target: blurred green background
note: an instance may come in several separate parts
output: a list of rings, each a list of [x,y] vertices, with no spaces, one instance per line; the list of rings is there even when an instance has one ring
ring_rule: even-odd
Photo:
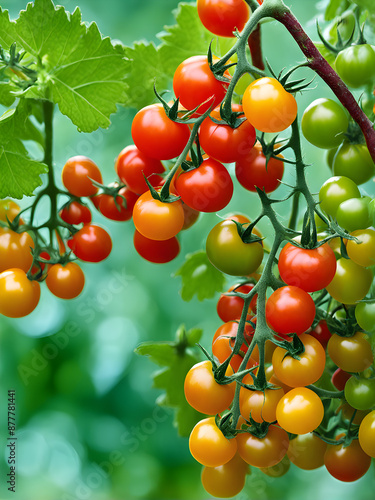
[[[203,247],[207,232],[218,219],[214,214],[206,215],[188,232],[182,235],[182,255],[172,263],[160,267],[140,260],[132,245],[133,223],[111,223],[95,213],[95,220],[109,228],[114,242],[113,253],[104,263],[83,265],[87,279],[85,290],[79,298],[71,302],[64,302],[54,297],[43,287],[41,305],[29,316],[20,320],[0,319],[0,499],[37,500],[201,500],[209,498],[200,484],[200,466],[189,456],[187,439],[178,437],[173,425],[172,411],[159,408],[155,403],[158,393],[151,385],[151,374],[155,368],[148,360],[134,355],[133,350],[140,342],[150,340],[172,340],[177,327],[183,322],[188,329],[196,326],[204,329],[203,344],[208,347],[213,334],[220,322],[215,309],[217,297],[202,303],[196,300],[184,304],[179,294],[180,280],[171,276],[183,261],[183,254]],[[97,23],[102,33],[128,44],[141,39],[158,41],[154,35],[175,21],[171,12],[177,5],[177,0],[109,0],[102,2],[91,0],[67,0],[60,3],[70,11],[79,6],[84,21]],[[371,500],[374,492],[374,468],[359,482],[347,485],[332,478],[323,470],[304,472],[292,467],[285,478],[273,479],[255,471],[248,478],[247,486],[237,499],[276,500],[313,499],[318,498]],[[102,169],[104,182],[114,181],[114,161],[120,150],[131,142],[130,125],[136,110],[120,109],[108,130],[100,130],[90,135],[79,133],[69,121],[56,112],[54,156],[57,169],[71,156],[81,154],[91,157]],[[297,49],[281,27],[269,22],[264,28],[264,52],[277,72],[302,59]],[[17,419],[17,493],[8,492],[6,482],[7,390],[16,389]],[[313,191],[317,192],[321,184],[329,175],[323,153],[306,144],[306,161],[312,164],[308,174]],[[257,198],[236,185],[235,195],[227,211],[242,211],[254,218],[258,205]],[[298,2],[287,2],[305,25],[320,9],[319,2],[305,0]],[[316,81],[311,90],[298,99],[301,109],[315,98],[331,93]],[[2,0],[1,7],[9,10],[13,19],[26,5],[23,0]],[[311,20],[306,29],[314,35],[316,25]],[[264,234],[269,236],[269,228],[259,225]],[[287,219],[289,210],[287,206],[282,214]]]

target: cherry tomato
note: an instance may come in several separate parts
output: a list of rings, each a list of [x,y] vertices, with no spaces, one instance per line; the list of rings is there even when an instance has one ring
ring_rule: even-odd
[[[284,164],[282,161],[275,158],[270,158],[266,163],[266,158],[263,153],[262,148],[260,144],[256,144],[253,149],[246,154],[241,156],[236,162],[235,169],[235,174],[237,179],[242,186],[249,191],[256,192],[257,187],[267,193],[273,192],[279,185],[284,173]],[[279,154],[278,157],[283,158]]]
[[[263,77],[252,82],[244,92],[242,104],[245,115],[251,124],[259,131],[273,133],[283,131],[291,125],[297,116],[297,104],[293,95],[285,90],[278,80],[268,77]]]
[[[271,425],[268,430],[267,435],[263,438],[259,438],[249,433],[242,433],[237,436],[238,448],[238,453],[245,462],[256,467],[271,467],[281,461],[286,454],[289,444],[289,438],[287,433],[279,427]]]
[[[260,242],[248,243],[244,243],[238,233],[236,224],[230,220],[225,220],[215,225],[211,230],[206,241],[206,249],[207,255],[211,263],[219,270],[227,274],[237,276],[245,276],[254,272],[261,264],[263,257],[263,247]]]
[[[45,281],[48,288],[55,296],[64,299],[71,299],[77,297],[82,292],[85,282],[85,276],[80,266],[74,262],[69,262],[65,265],[59,264],[54,264],[49,267],[48,273]]]
[[[322,320],[321,320],[312,331],[309,332],[311,336],[315,337],[322,345],[325,349],[332,334],[331,333],[327,325],[326,321]]]
[[[313,300],[309,294],[300,288],[293,286],[286,286],[279,288],[271,294],[266,303],[266,319],[269,326],[277,333],[281,335],[287,335],[293,333],[301,334],[310,328],[315,318],[315,305]]]
[[[351,376],[349,380],[346,382],[344,392],[345,390],[345,398],[349,405],[354,408],[358,410],[366,410],[372,408],[375,404],[375,379],[368,379],[360,377],[355,376]]]
[[[231,199],[233,194],[233,182],[227,169],[219,162],[209,157],[198,167],[180,174],[175,181],[176,188],[183,202],[195,210],[202,212],[216,212],[226,207]]]
[[[371,228],[367,229],[362,229],[351,232],[350,234],[358,239],[358,243],[354,240],[348,240],[346,247],[348,255],[352,261],[360,266],[365,267],[373,266],[375,263],[375,230]]]
[[[225,37],[234,37],[233,33],[235,30],[242,31],[249,17],[249,8],[244,0],[197,0],[197,8],[199,17],[203,25],[212,33],[218,36]]]
[[[327,444],[317,436],[311,432],[309,433],[298,435],[290,441],[287,454],[291,462],[295,464],[299,468],[305,470],[314,470],[324,465],[324,456],[327,446]]]
[[[358,439],[359,437],[359,443],[362,449],[365,453],[371,457],[375,458],[375,410],[365,416],[360,425]]]
[[[284,390],[282,388],[276,389],[270,389],[263,391],[250,390],[244,387],[241,387],[240,392],[240,400],[239,400],[241,415],[247,420],[249,420],[250,416],[257,422],[262,423],[263,421],[270,422],[274,422],[276,419],[276,407],[281,398],[284,394]],[[243,378],[242,383],[251,385],[254,383],[250,373]]]
[[[304,352],[299,354],[298,359],[288,355],[286,350],[281,347],[276,347],[272,359],[272,363],[275,375],[283,383],[291,387],[295,387],[306,386],[315,383],[322,375],[324,371],[326,358],[325,351],[320,342],[308,334],[301,334],[300,338],[305,348]]]
[[[237,453],[230,461],[223,465],[215,467],[203,467],[201,477],[202,485],[209,494],[213,496],[226,498],[234,496],[241,492],[245,484],[246,475],[248,466]]]
[[[297,247],[288,242],[280,252],[278,267],[281,279],[289,285],[297,286],[307,292],[314,292],[323,289],[331,282],[335,275],[336,269],[336,258],[334,252],[327,243],[314,249],[307,249]]]
[[[330,284],[326,288],[329,294],[336,300],[344,304],[354,304],[364,298],[370,289],[373,277],[370,269],[363,268],[351,260],[342,258],[337,261],[336,273]]]
[[[304,112],[301,121],[301,126],[304,137],[312,144],[317,147],[324,149],[330,149],[340,145],[344,138],[344,134],[347,130],[349,123],[348,115],[342,106],[335,101],[325,98],[318,98],[309,105]]]
[[[281,461],[275,465],[271,467],[264,468],[260,468],[260,471],[264,474],[272,478],[276,478],[284,476],[288,471],[290,468],[290,461],[287,455],[285,455]]]
[[[362,332],[356,332],[352,337],[343,337],[336,334],[333,334],[328,343],[327,350],[330,357],[335,364],[344,371],[353,373],[362,371],[371,366],[374,359],[372,352],[371,346],[366,337]]]
[[[192,455],[200,464],[210,467],[217,467],[223,465],[231,460],[237,452],[237,443],[236,439],[227,439],[215,423],[215,417],[209,417],[198,422],[193,429],[189,438],[189,447]]]
[[[160,160],[146,156],[134,145],[129,145],[122,150],[116,160],[115,169],[122,182],[132,191],[140,195],[149,189],[144,177],[145,177],[150,181],[153,186],[160,184],[162,178],[159,174],[163,173],[165,169]]]
[[[355,312],[355,316],[359,326],[366,331],[373,331],[375,328],[375,302],[368,303],[366,302],[361,302],[356,305]]]
[[[212,353],[217,359],[222,364],[232,353],[238,331],[239,324],[235,321],[228,321],[219,327],[216,331],[212,341]],[[246,323],[244,331],[244,341],[241,346],[238,354],[233,355],[230,362],[230,365],[236,372],[243,361],[243,357],[247,350],[251,340],[254,330],[250,323]],[[255,365],[255,361],[251,358],[250,358],[246,368],[249,368]]]
[[[134,235],[133,241],[135,249],[141,257],[150,262],[160,264],[169,262],[175,259],[180,252],[180,243],[176,237],[164,240],[152,240],[144,236],[136,230]]]
[[[181,200],[177,200],[170,203],[162,202],[153,198],[149,190],[140,196],[136,202],[133,211],[133,221],[136,228],[141,234],[147,238],[155,240],[166,240],[174,237],[182,228],[184,224],[184,213]]]
[[[360,44],[358,45],[352,45],[340,51],[335,60],[335,67],[337,72],[343,81],[349,86],[354,88],[358,88],[373,82],[375,75],[375,52],[372,46],[368,44]]]
[[[328,214],[335,217],[340,204],[346,200],[353,198],[361,198],[360,192],[356,184],[349,178],[342,176],[335,176],[328,179],[322,186],[319,192],[320,207]]]
[[[83,261],[92,262],[99,262],[108,257],[112,249],[112,242],[110,237],[106,230],[95,224],[86,224],[67,241],[68,246],[77,257]]]
[[[65,206],[60,212],[59,214],[62,220],[68,224],[77,225],[83,223],[83,224],[90,223],[92,219],[91,211],[88,207],[76,201],[72,201],[69,205]]]
[[[280,400],[277,406],[276,413],[277,420],[280,426],[288,432],[295,434],[305,434],[313,431],[319,426],[322,421],[324,414],[324,409],[323,404],[318,395],[311,390],[305,387],[297,387],[286,393]]]
[[[353,440],[350,445],[345,447],[343,444],[333,445],[328,445],[325,453],[324,460],[325,465],[329,473],[338,480],[345,482],[351,482],[355,481],[364,475],[371,465],[371,457],[364,452],[360,446],[358,440]]]
[[[220,384],[215,381],[211,361],[207,360],[196,364],[190,369],[185,378],[184,387],[185,396],[188,404],[200,412],[209,415],[215,415],[227,409],[232,402],[234,395],[235,387],[235,383],[227,384]],[[228,368],[228,376],[234,371]]]
[[[173,79],[173,87],[176,98],[180,98],[180,104],[190,111],[199,106],[196,114],[202,114],[212,106],[218,106],[224,98],[229,84],[216,79],[210,68],[206,55],[197,55],[189,58],[182,62],[176,70]],[[231,77],[228,72],[225,76]]]
[[[13,221],[15,217],[19,214],[20,210],[21,210],[18,204],[11,200],[7,199],[2,199],[4,200],[0,200],[0,220],[4,222],[8,220],[11,222]]]
[[[132,123],[131,134],[136,147],[146,156],[160,160],[169,160],[180,155],[184,149],[190,137],[190,130],[187,124],[174,122],[167,116],[163,107],[161,104],[152,104],[141,109],[135,116]]]
[[[139,196],[125,186],[118,191],[118,195],[116,197],[116,204],[115,201],[115,197],[108,194],[103,194],[100,199],[98,209],[103,215],[109,219],[117,221],[126,221],[131,219],[133,211],[134,206]]]
[[[234,320],[240,320],[242,312],[244,303],[244,299],[238,296],[229,296],[222,293],[217,303],[217,312],[219,316],[222,321],[226,322]],[[234,291],[240,293],[247,294],[253,289],[254,285],[249,283],[240,286],[236,285],[230,287],[227,293]],[[254,295],[250,303],[248,310],[248,315],[256,313],[256,307],[257,295]]]
[[[336,218],[339,225],[350,232],[359,229],[365,229],[372,225],[372,220],[370,216],[370,211],[369,202],[372,200],[368,197],[361,198],[353,198],[345,200],[337,207]]]
[[[375,166],[368,149],[365,144],[352,144],[349,142],[345,141],[338,149],[333,161],[333,171],[335,176],[344,176],[349,178],[355,182],[358,185],[365,183],[373,177],[375,173]]]
[[[26,273],[21,269],[15,268],[11,268],[0,273],[0,313],[7,317],[16,318],[24,317],[32,312],[38,304],[40,297],[40,284],[36,281],[31,281],[27,278]]]
[[[182,229],[183,230],[189,229],[198,220],[200,212],[190,207],[184,203],[182,201],[182,205],[184,213],[184,223]]]
[[[231,163],[240,159],[243,155],[247,155],[253,148],[256,138],[255,130],[248,120],[243,121],[237,128],[233,128],[223,122],[222,124],[218,124],[213,121],[211,117],[207,117],[200,126],[199,135],[200,144],[204,151],[211,157],[223,163]],[[215,120],[220,120],[220,108],[215,108],[210,114]]]
[[[84,156],[73,156],[65,164],[62,171],[62,181],[66,189],[72,194],[77,197],[92,196],[97,193],[98,189],[92,182],[92,180],[102,184],[102,176],[98,166],[89,158]]]
[[[340,368],[336,368],[338,369],[332,374],[331,381],[335,388],[340,391],[344,390],[346,382],[348,381],[351,376],[351,374],[345,371]]]
[[[0,273],[10,268],[14,268],[15,267],[21,269],[26,272],[30,269],[33,259],[30,249],[34,248],[34,243],[32,237],[27,232],[17,233],[8,228],[0,227]]]

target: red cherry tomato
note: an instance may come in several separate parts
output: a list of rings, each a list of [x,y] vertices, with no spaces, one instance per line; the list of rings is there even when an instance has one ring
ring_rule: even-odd
[[[86,206],[76,201],[72,201],[69,205],[64,207],[60,212],[60,216],[62,220],[69,224],[76,225],[82,223],[86,224],[91,222],[92,218],[90,209]]]
[[[131,219],[133,211],[134,206],[139,196],[126,187],[122,187],[119,191],[116,197],[117,207],[115,201],[115,197],[108,194],[102,194],[99,203],[98,209],[103,215],[109,219],[117,221],[126,221]]]
[[[233,33],[235,30],[242,31],[249,17],[249,9],[244,0],[197,0],[197,8],[199,17],[203,25],[212,33],[218,36],[225,37],[234,37]]]
[[[153,240],[146,237],[136,230],[135,232],[133,241],[135,249],[140,256],[149,262],[161,264],[162,263],[166,263],[171,261],[177,257],[180,251],[180,245],[178,240],[175,236],[165,240]]]
[[[98,189],[92,182],[92,180],[102,184],[102,176],[98,167],[91,159],[84,156],[74,156],[67,161],[62,170],[62,181],[67,190],[76,197],[92,196],[97,193]]]
[[[112,242],[110,237],[106,230],[105,230],[99,226],[92,224],[87,224],[72,236],[67,242],[68,246],[79,259],[89,262],[99,262],[108,257],[112,249]]]

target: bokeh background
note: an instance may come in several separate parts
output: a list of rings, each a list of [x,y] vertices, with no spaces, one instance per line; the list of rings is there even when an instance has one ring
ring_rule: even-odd
[[[182,255],[170,264],[159,266],[142,261],[132,246],[133,224],[109,222],[96,213],[95,220],[109,228],[114,242],[112,255],[103,264],[83,264],[87,279],[85,290],[79,298],[71,302],[65,302],[53,297],[44,286],[40,305],[29,317],[17,320],[0,318],[0,500],[11,498],[19,500],[201,500],[209,498],[200,484],[200,466],[189,456],[187,439],[179,437],[173,425],[173,411],[156,406],[155,401],[159,394],[152,386],[151,374],[156,368],[146,359],[135,355],[134,350],[140,342],[151,340],[172,340],[179,325],[184,323],[187,328],[199,327],[204,330],[203,344],[208,347],[213,334],[220,322],[215,309],[217,299],[184,303],[179,295],[180,279],[172,276],[182,263],[184,254],[203,247],[207,232],[218,219],[215,214],[205,215],[188,233],[181,235]],[[67,0],[60,3],[72,12],[77,5],[85,22],[97,22],[102,33],[129,45],[141,39],[157,41],[156,34],[175,21],[172,12],[178,0],[106,0]],[[248,477],[247,486],[237,499],[275,500],[314,499],[323,495],[332,499],[373,500],[374,468],[360,481],[347,485],[334,480],[323,470],[304,472],[292,467],[285,478],[273,479],[255,471]],[[78,132],[66,118],[56,113],[54,159],[58,171],[70,156],[81,154],[91,157],[102,169],[104,182],[114,181],[114,161],[121,149],[131,143],[130,124],[136,110],[121,108],[113,118],[112,127],[89,135]],[[302,59],[300,53],[281,27],[269,22],[264,27],[264,51],[271,64],[278,71]],[[17,493],[7,492],[6,412],[7,390],[16,389],[17,421]],[[321,184],[329,175],[323,153],[306,144],[305,155],[311,165],[308,174],[313,191],[317,192]],[[323,4],[312,0],[287,1],[315,40],[315,21],[308,21],[321,10]],[[237,185],[235,195],[228,209],[241,211],[254,218],[259,205],[256,198]],[[317,97],[331,95],[317,79],[311,89],[298,99],[301,109]],[[0,4],[14,19],[27,4],[24,0],[1,0]],[[260,224],[261,231],[269,237],[269,228]],[[287,219],[289,209],[287,205],[280,214]],[[373,183],[365,188],[374,196]]]

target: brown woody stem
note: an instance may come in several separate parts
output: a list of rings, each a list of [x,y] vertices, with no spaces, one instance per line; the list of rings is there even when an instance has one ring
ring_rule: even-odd
[[[248,39],[248,43],[252,60],[252,64],[257,68],[261,70],[265,70],[265,67],[262,55],[261,38],[261,28],[259,24],[258,24],[254,31],[250,35]]]

